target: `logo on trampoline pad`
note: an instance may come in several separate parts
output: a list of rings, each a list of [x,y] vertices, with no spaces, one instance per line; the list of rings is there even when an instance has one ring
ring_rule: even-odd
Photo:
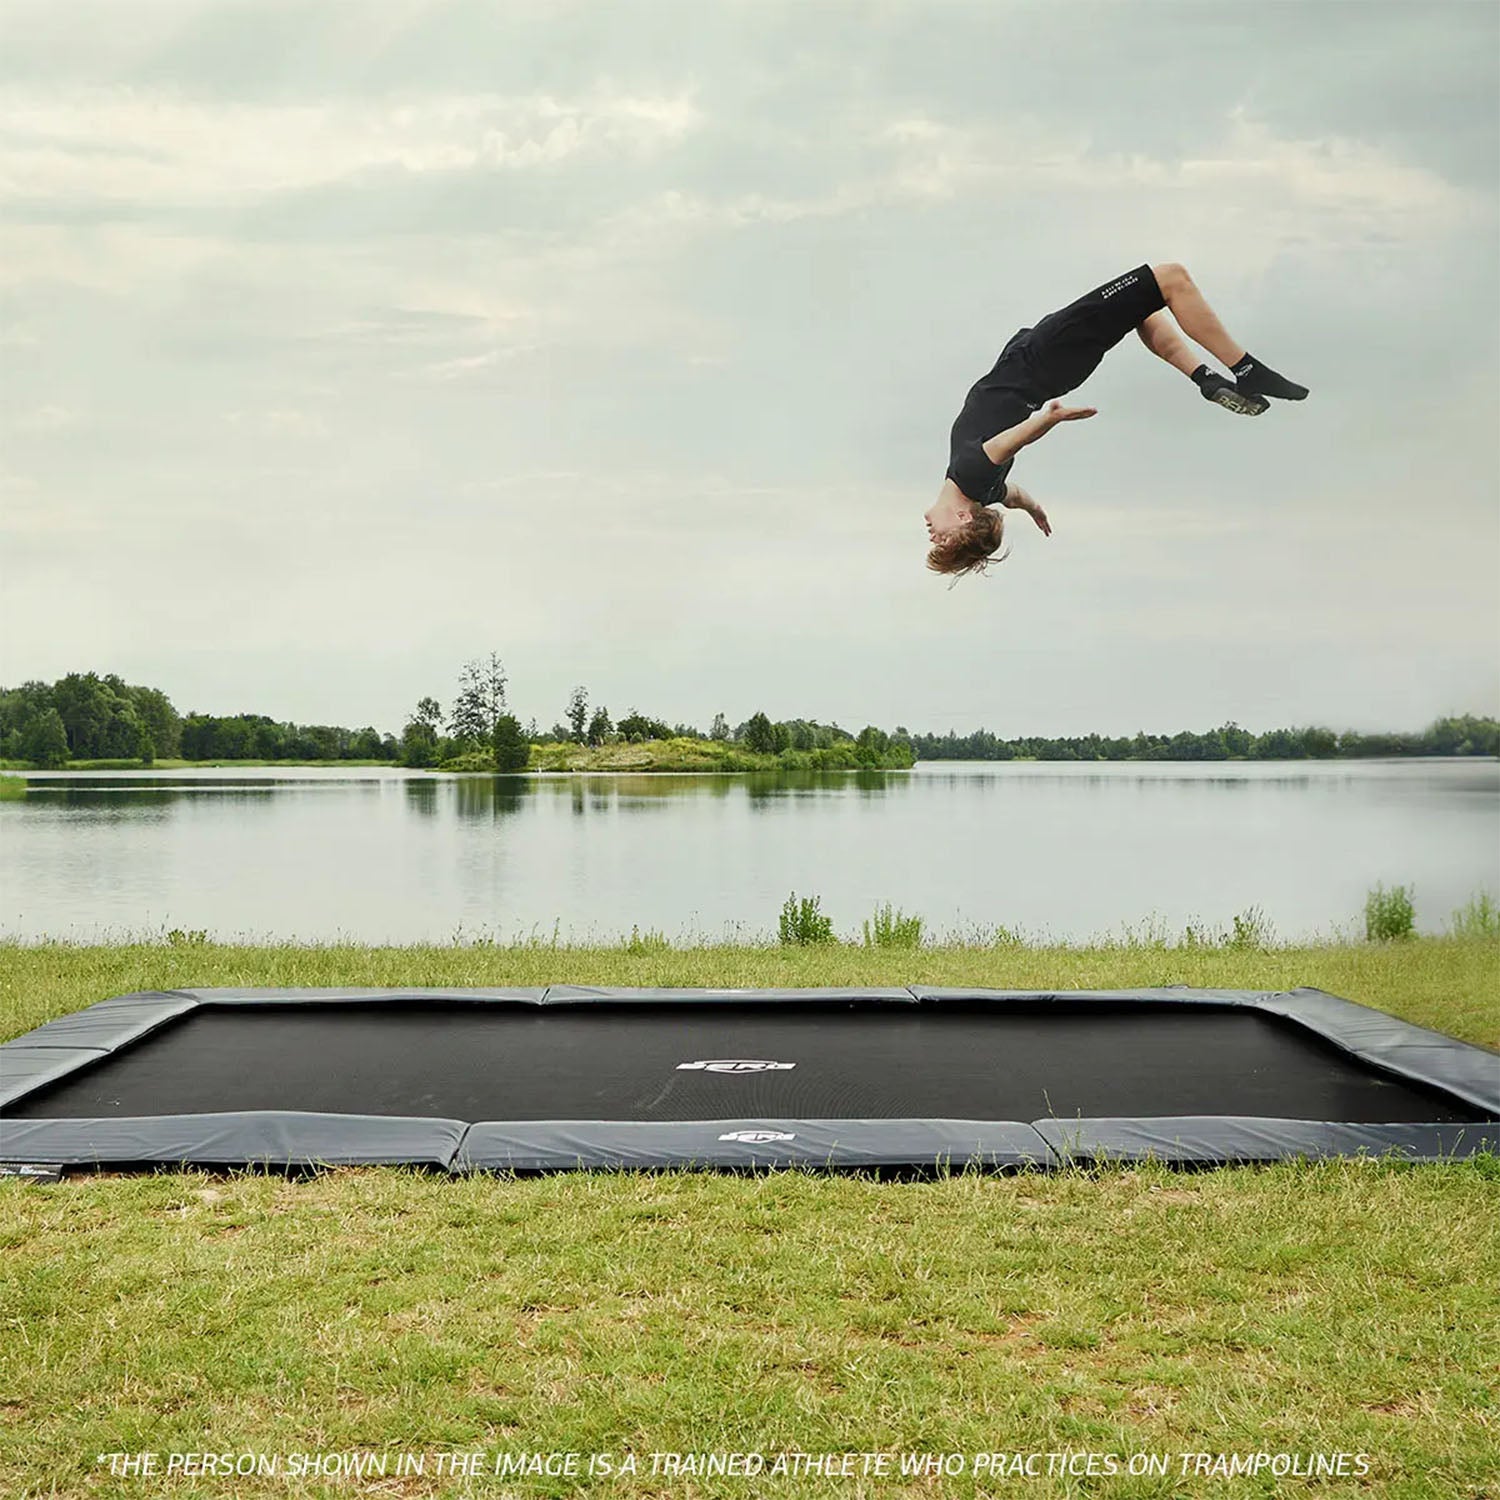
[[[676,1070],[700,1070],[723,1074],[746,1074],[793,1069],[796,1063],[765,1060],[735,1059],[688,1061],[678,1065]]]
[[[769,1130],[742,1130],[723,1133],[717,1138],[721,1141],[730,1141],[753,1144],[791,1141],[795,1139],[795,1133]]]
[[[11,1162],[0,1162],[0,1177],[14,1177],[48,1183],[61,1181],[62,1167],[57,1163],[44,1163],[40,1164]]]

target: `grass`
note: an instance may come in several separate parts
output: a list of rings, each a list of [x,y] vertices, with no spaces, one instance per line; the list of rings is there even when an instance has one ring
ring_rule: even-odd
[[[26,794],[26,780],[19,776],[0,774],[0,802],[24,800]]]
[[[1314,986],[1481,1045],[1500,1047],[1500,944],[1488,939],[1417,936],[1402,944],[1340,943],[1247,950],[1150,941],[1140,935],[1086,946],[1031,946],[1004,932],[971,933],[969,943],[905,949],[848,943],[674,944],[662,932],[637,932],[617,945],[587,947],[540,935],[509,946],[489,941],[379,948],[349,944],[249,946],[217,943],[205,932],[173,931],[156,940],[107,945],[0,942],[0,1041],[110,995],[139,990],[225,986],[533,986],[553,983],[630,986],[758,988],[920,984],[1051,990],[1172,986],[1277,990]]]
[[[1014,1451],[1171,1455],[1167,1479],[1027,1479],[1027,1496],[1269,1496],[1314,1489],[1306,1480],[1182,1478],[1181,1452],[1367,1454],[1368,1475],[1318,1481],[1319,1497],[1475,1497],[1500,1493],[1499,1162],[1491,1158],[1433,1167],[1347,1161],[1174,1174],[1156,1168],[891,1183],[790,1172],[753,1177],[610,1174],[452,1180],[389,1169],[334,1172],[307,1182],[195,1173],[0,1184],[0,1487],[6,1496],[342,1496],[963,1497],[1005,1492],[972,1472],[972,1454]],[[1044,949],[1013,941],[905,949],[847,944],[675,947],[653,931],[605,948],[543,942],[390,948],[217,945],[200,934],[110,947],[0,944],[0,1036],[127,989],[239,985],[486,985],[547,983],[740,986],[926,983],[1062,989],[1171,984],[1256,988],[1315,985],[1480,1043],[1500,1044],[1500,944],[1459,937],[1279,949],[1133,942]],[[150,1450],[273,1455],[350,1450],[424,1454],[426,1474],[379,1480],[111,1479],[96,1455]],[[652,1452],[964,1454],[962,1475],[871,1479],[669,1478],[649,1473]],[[473,1481],[436,1475],[436,1454],[472,1451],[637,1455],[635,1476]]]

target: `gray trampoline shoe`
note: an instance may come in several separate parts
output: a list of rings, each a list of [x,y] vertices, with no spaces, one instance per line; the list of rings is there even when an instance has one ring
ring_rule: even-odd
[[[1240,390],[1235,383],[1210,371],[1198,381],[1203,397],[1228,410],[1242,415],[1257,416],[1269,409],[1269,402],[1262,396]]]

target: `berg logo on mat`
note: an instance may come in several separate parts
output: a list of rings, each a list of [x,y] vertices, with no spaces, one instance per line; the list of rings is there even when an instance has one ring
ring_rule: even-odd
[[[797,1064],[790,1062],[742,1059],[720,1059],[685,1062],[677,1065],[677,1070],[700,1070],[723,1074],[744,1074],[793,1069]]]
[[[754,1144],[791,1141],[796,1139],[795,1133],[769,1130],[760,1130],[749,1129],[727,1132],[719,1135],[718,1140]]]

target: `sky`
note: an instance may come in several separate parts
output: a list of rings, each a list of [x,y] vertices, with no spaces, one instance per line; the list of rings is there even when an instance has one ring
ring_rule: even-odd
[[[1219,725],[1415,729],[1446,713],[1500,713],[1500,10],[1483,0],[1300,0],[1244,6],[913,0],[552,0],[287,3],[283,0],[2,0],[0,31],[0,685],[94,669],[165,690],[179,709],[398,730],[421,695],[451,701],[464,660],[498,652],[516,714],[548,726],[580,683],[596,703],[707,727],[715,712],[1005,735],[1162,732]],[[1014,474],[1049,509],[1051,539],[1011,512],[1007,562],[956,587],[924,569],[925,526],[963,394],[1014,331],[1135,264],[1182,261],[1240,343],[1313,393],[1252,420],[1221,411],[1130,338],[1077,394],[1100,411],[1021,454]]]

